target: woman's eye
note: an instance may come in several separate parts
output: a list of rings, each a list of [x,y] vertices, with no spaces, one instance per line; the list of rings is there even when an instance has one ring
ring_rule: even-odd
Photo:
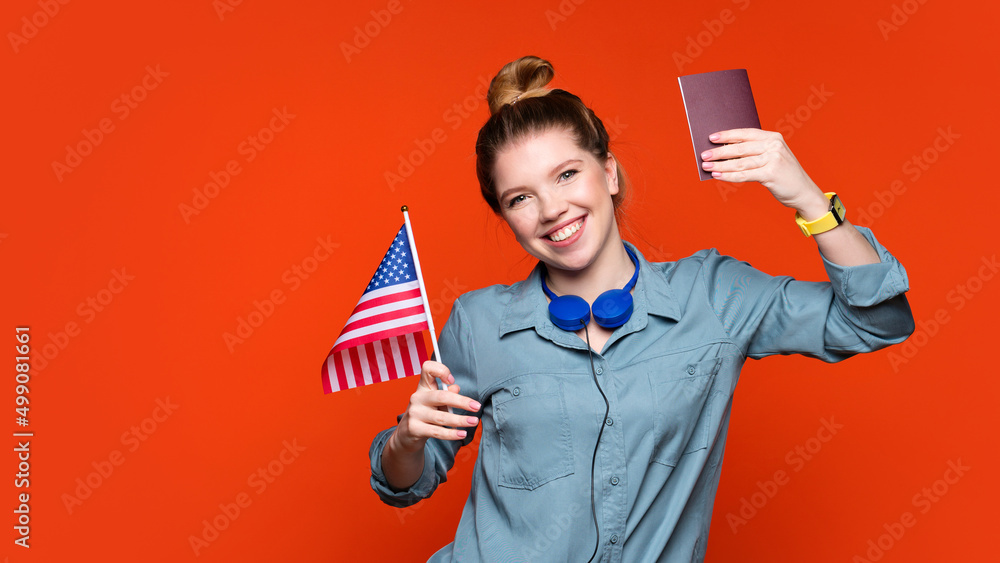
[[[569,180],[579,172],[576,170],[568,170],[560,174],[560,179],[565,180]]]
[[[526,196],[522,194],[514,197],[509,200],[507,206],[508,208],[512,208],[526,200]]]

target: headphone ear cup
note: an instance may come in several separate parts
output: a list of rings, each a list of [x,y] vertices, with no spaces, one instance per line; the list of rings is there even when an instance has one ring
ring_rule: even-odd
[[[566,295],[557,297],[551,300],[548,307],[549,311],[550,319],[556,326],[563,330],[570,331],[576,331],[586,326],[590,319],[590,306],[585,300],[578,296],[572,295]]]
[[[616,328],[624,324],[630,317],[633,311],[633,299],[629,291],[622,289],[612,289],[601,294],[594,303],[593,310],[595,321],[601,326],[607,328]]]

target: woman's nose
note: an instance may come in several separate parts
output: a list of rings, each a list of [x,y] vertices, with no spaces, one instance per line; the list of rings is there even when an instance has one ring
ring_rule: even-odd
[[[568,206],[567,202],[563,198],[550,194],[541,196],[541,218],[545,221],[551,221],[557,219],[567,210]]]

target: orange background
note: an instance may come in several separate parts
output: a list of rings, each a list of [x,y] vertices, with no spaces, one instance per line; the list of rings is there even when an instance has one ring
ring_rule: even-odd
[[[679,3],[574,1],[475,3],[415,2],[187,2],[163,4],[10,0],[2,8],[5,139],[1,241],[4,353],[13,364],[15,326],[30,326],[33,360],[28,428],[15,426],[13,376],[0,397],[11,431],[33,430],[30,448],[30,550],[17,546],[11,526],[0,554],[10,561],[234,561],[420,561],[451,540],[468,490],[473,456],[462,454],[448,482],[429,500],[406,510],[385,507],[369,489],[368,447],[375,432],[393,424],[417,382],[411,379],[323,396],[320,365],[402,220],[399,205],[409,204],[435,321],[441,327],[458,292],[521,279],[532,264],[480,199],[474,173],[474,137],[487,116],[482,86],[507,60],[534,53],[554,62],[557,85],[578,94],[605,120],[634,186],[626,234],[650,259],[673,260],[712,246],[766,271],[822,280],[814,244],[797,234],[791,215],[758,186],[698,181],[676,76],[683,74],[747,67],[764,128],[782,130],[798,159],[821,187],[840,192],[854,221],[869,226],[907,268],[918,331],[908,344],[832,366],[792,356],[748,363],[739,386],[708,550],[707,561],[855,561],[882,541],[884,561],[980,561],[990,559],[998,496],[995,426],[996,369],[991,361],[1000,282],[985,264],[997,253],[995,156],[997,51],[995,2],[810,2],[742,0]],[[15,438],[0,459],[0,525],[14,526],[17,503]],[[732,516],[782,469],[791,477],[734,533]],[[921,491],[945,477],[949,461],[970,467],[964,474],[928,501]],[[258,307],[270,313],[241,344],[225,341]],[[916,520],[898,540],[884,535],[908,511]],[[52,163],[67,164],[67,144],[89,153],[59,174]],[[831,440],[816,442],[824,418],[843,426]],[[254,155],[243,142],[273,126]],[[228,186],[205,196],[206,184],[228,174]],[[822,444],[806,462],[794,451]],[[203,520],[225,526],[214,535]],[[935,161],[919,170],[913,157]]]

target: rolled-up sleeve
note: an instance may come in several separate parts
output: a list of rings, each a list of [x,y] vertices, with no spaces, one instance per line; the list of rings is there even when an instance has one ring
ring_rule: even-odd
[[[905,269],[889,251],[877,241],[870,229],[863,227],[855,227],[869,242],[876,250],[880,259],[880,263],[849,267],[837,265],[823,257],[824,265],[836,296],[849,305],[855,307],[869,307],[882,303],[902,294],[909,290],[909,283]]]
[[[875,248],[880,258],[879,263],[847,267],[837,265],[822,257],[829,282],[804,282],[783,276],[771,277],[742,262],[723,256],[710,256],[705,263],[711,274],[709,293],[717,314],[733,338],[742,346],[747,357],[756,359],[775,354],[802,354],[831,362],[839,361],[858,353],[874,351],[905,340],[914,330],[914,320],[904,293],[909,289],[906,270],[877,240],[868,228],[855,227]]]
[[[459,448],[472,442],[477,427],[469,428],[466,438],[459,441],[428,439],[425,445],[423,470],[417,481],[407,489],[396,490],[389,486],[382,468],[382,452],[395,427],[381,431],[375,436],[370,449],[371,487],[386,504],[397,507],[409,506],[431,495],[439,484],[447,481],[447,473],[453,465],[456,454]],[[460,301],[456,300],[449,318],[443,329],[438,343],[443,363],[450,369],[463,395],[479,400],[475,380],[475,353],[466,317]],[[455,414],[477,414],[455,408]],[[397,416],[398,423],[402,415]]]

